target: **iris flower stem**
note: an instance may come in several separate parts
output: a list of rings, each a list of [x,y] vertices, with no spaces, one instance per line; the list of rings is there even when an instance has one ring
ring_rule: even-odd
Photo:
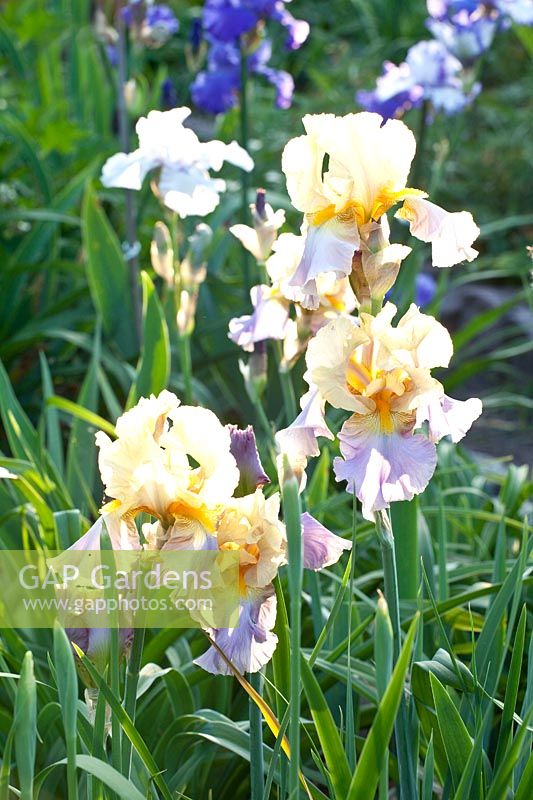
[[[133,642],[126,672],[126,677],[124,699],[124,709],[131,719],[135,722],[137,691],[145,634],[144,628],[137,628],[134,632]],[[125,777],[129,779],[131,770],[131,756],[132,748],[131,743],[128,737],[124,736],[122,746],[122,772]]]
[[[134,249],[137,245],[137,234],[133,194],[132,190],[125,190],[126,218],[126,240],[129,252],[127,260],[129,273],[135,329],[139,346],[142,340],[142,306],[141,289],[139,279],[139,261]],[[129,121],[124,92],[127,79],[126,34],[125,24],[120,7],[117,14],[118,44],[117,97],[117,113],[121,145],[124,152],[129,152]]]
[[[300,674],[301,605],[301,597],[303,585],[301,510],[298,483],[285,457],[282,471],[285,476],[282,489],[284,517],[287,531],[288,553],[288,576],[290,599],[290,689],[289,712],[289,743],[291,754],[289,769],[289,800],[297,800],[299,793],[300,731],[300,691],[301,687]]]
[[[249,135],[248,82],[248,65],[245,44],[241,36],[240,44],[240,143],[243,148],[248,151]],[[250,182],[250,174],[245,170],[241,170],[242,213],[242,221],[245,225],[249,223],[250,211],[248,201],[248,197]],[[247,304],[249,301],[249,294],[251,287],[251,280],[250,257],[246,248],[242,248],[244,287],[244,299]]]
[[[401,501],[394,503],[391,512],[393,530],[401,531],[402,542],[400,570],[398,574],[398,585],[400,600],[416,600],[420,581],[420,558],[418,536],[418,498],[414,497],[411,501]]]
[[[108,607],[108,622],[110,641],[109,649],[108,676],[110,689],[117,701],[121,702],[120,691],[120,672],[119,623],[116,601],[116,591],[114,583],[103,591],[106,602],[113,601]],[[120,722],[116,714],[112,712],[111,721],[111,755],[112,765],[119,773],[121,770],[121,727]],[[101,536],[101,547],[102,563],[111,569],[113,575],[116,568],[111,540],[107,531]],[[111,797],[117,797],[114,793]]]
[[[104,757],[106,733],[106,702],[103,696],[100,695],[99,690],[87,690],[87,692],[96,693],[96,697],[93,696],[93,701],[95,705],[95,711],[91,754],[99,759]],[[94,775],[91,779],[91,784],[92,796],[96,798],[100,797],[101,788],[102,784]]]
[[[174,283],[173,287],[174,307],[175,316],[177,321],[180,309],[182,292],[182,284],[181,265],[179,255],[179,250],[182,239],[182,234],[178,216],[176,212],[172,212],[169,216],[169,227],[174,259]],[[191,335],[185,331],[180,330],[178,326],[178,344],[180,356],[180,362],[184,385],[184,400],[186,405],[192,405],[194,398],[193,392],[192,371]]]
[[[192,366],[191,343],[191,338],[189,334],[180,332],[179,337],[180,358],[184,384],[184,399],[186,405],[191,405],[193,402]]]
[[[275,345],[276,358],[285,413],[287,424],[291,423],[297,415],[297,410],[295,394],[290,371],[283,364],[283,358],[282,343],[276,340]]]
[[[351,643],[352,623],[353,611],[352,613],[353,594],[355,575],[355,558],[357,523],[357,503],[355,495],[353,497],[352,520],[352,545],[350,561],[349,594],[347,628],[348,641],[347,654],[347,670],[346,709],[345,713],[346,721],[346,752],[349,765],[352,772],[355,770],[356,764],[355,733],[355,722],[354,701],[352,685],[351,654]]]
[[[249,702],[249,721],[250,743],[250,768],[251,800],[263,800],[264,786],[263,740],[262,733],[262,715],[260,710],[254,701],[250,697]],[[249,675],[248,680],[252,687],[260,694],[262,693],[263,683],[263,677],[260,671]]]
[[[393,659],[396,664],[401,647],[401,631],[398,584],[394,535],[388,511],[384,510],[376,512],[376,530],[380,541],[383,567],[385,596],[389,610],[393,633]],[[395,733],[399,774],[399,800],[411,800],[417,796],[417,790],[415,774],[409,748],[409,723],[405,696],[403,694],[395,724]]]

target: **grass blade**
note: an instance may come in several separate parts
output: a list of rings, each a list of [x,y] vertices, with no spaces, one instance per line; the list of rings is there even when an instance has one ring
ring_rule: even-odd
[[[57,685],[65,734],[67,753],[67,774],[68,796],[69,800],[77,800],[78,794],[76,771],[77,725],[77,711],[78,689],[77,675],[71,645],[63,629],[56,623],[54,630],[54,662],[58,679]]]
[[[393,730],[395,720],[403,693],[405,677],[407,672],[419,619],[418,613],[411,624],[392,675],[391,680],[376,713],[373,723],[362,750],[357,767],[351,781],[346,800],[359,800],[363,797],[372,797],[378,784],[383,759]]]

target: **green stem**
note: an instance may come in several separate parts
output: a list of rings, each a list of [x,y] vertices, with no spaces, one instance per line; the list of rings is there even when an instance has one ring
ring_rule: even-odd
[[[67,776],[68,800],[77,800],[78,796],[78,788],[76,770],[76,761],[77,743],[76,736],[71,737],[69,736],[66,741],[67,759]]]
[[[92,696],[92,700],[95,704],[95,708],[92,745],[91,754],[101,760],[105,760],[105,745],[106,733],[105,729],[106,723],[106,702],[104,698],[97,689],[88,689],[87,692]],[[101,797],[101,783],[97,778],[93,776],[91,782],[92,796],[94,800]]]
[[[185,333],[179,333],[179,339],[180,359],[182,372],[184,383],[184,397],[186,405],[191,405],[193,401],[192,364],[190,335]]]
[[[248,151],[249,133],[248,90],[248,67],[246,49],[241,36],[240,43],[240,143],[243,148]],[[242,213],[242,222],[248,225],[250,215],[248,194],[251,181],[251,175],[245,170],[240,170],[241,182],[242,206],[241,215]],[[244,294],[245,302],[249,302],[249,293],[252,285],[251,278],[250,257],[246,248],[241,248],[242,252],[244,279]]]
[[[398,584],[394,536],[389,516],[386,510],[376,512],[376,530],[380,539],[383,567],[385,596],[389,610],[393,633],[393,657],[396,664],[401,648],[401,631]],[[413,800],[417,795],[416,777],[410,753],[409,743],[410,737],[408,716],[405,695],[402,695],[399,711],[395,723],[395,733],[399,774],[399,800]]]
[[[412,501],[403,501],[394,503],[391,510],[392,526],[399,534],[401,538],[400,569],[398,575],[399,595],[402,600],[416,600],[420,581],[420,558],[418,536],[418,500],[416,496]]]
[[[134,637],[126,673],[124,700],[124,709],[131,719],[135,721],[137,690],[145,636],[145,628],[137,628],[134,632]],[[122,772],[125,777],[129,779],[131,771],[131,758],[132,746],[128,737],[124,737],[122,748]]]
[[[445,602],[448,598],[447,568],[446,557],[447,534],[446,523],[446,519],[442,494],[443,493],[439,492],[439,505],[437,521],[438,543],[438,594],[439,602]]]
[[[279,369],[280,382],[287,424],[291,424],[297,415],[297,410],[295,394],[290,371],[288,370],[280,364]]]
[[[353,593],[355,574],[355,555],[357,523],[357,502],[354,494],[353,498],[352,521],[352,545],[350,565],[349,594],[347,628],[348,639],[347,656],[347,675],[346,708],[346,752],[349,766],[353,774],[356,766],[355,725],[354,700],[352,686],[351,653],[352,609]]]
[[[254,701],[250,697],[249,702],[249,721],[250,743],[250,768],[251,800],[263,800],[264,782],[263,746],[262,727],[262,715],[260,710]],[[263,683],[263,677],[260,671],[249,675],[248,680],[252,687],[260,694],[262,693]]]
[[[128,247],[131,251],[127,260],[128,266],[135,328],[139,346],[142,340],[142,306],[141,289],[139,279],[139,261],[133,250],[137,245],[137,235],[133,191],[125,189],[124,193],[126,206],[126,239]],[[126,38],[125,25],[120,8],[117,14],[118,44],[117,93],[117,110],[118,122],[121,145],[124,152],[129,152],[129,122],[125,99],[124,91],[127,80],[127,73]]]
[[[284,473],[291,476],[284,479],[282,490],[284,515],[287,532],[288,552],[288,573],[290,600],[290,655],[289,742],[291,753],[289,769],[289,800],[297,800],[299,791],[300,733],[300,692],[301,688],[300,673],[301,609],[301,598],[303,582],[302,553],[301,509],[298,484],[295,477],[291,474],[288,462],[284,459]]]

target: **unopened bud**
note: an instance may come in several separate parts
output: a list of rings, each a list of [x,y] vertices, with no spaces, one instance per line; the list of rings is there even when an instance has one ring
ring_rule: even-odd
[[[174,286],[174,254],[170,232],[168,228],[163,222],[159,221],[155,225],[150,249],[150,253],[152,266],[157,275],[164,279],[169,287]]]
[[[375,623],[374,650],[374,657],[376,668],[376,680],[378,695],[381,698],[385,692],[391,677],[393,660],[393,631],[387,603],[385,598],[379,589]]]
[[[267,384],[267,370],[268,362],[266,342],[260,342],[255,344],[254,350],[250,355],[246,364],[240,360],[239,367],[244,379],[245,387],[248,395],[253,404],[258,403],[264,392]]]
[[[194,269],[205,263],[206,259],[206,252],[211,243],[213,236],[212,229],[206,223],[201,223],[196,226],[194,231],[188,239],[190,249],[188,255],[191,263]]]
[[[261,221],[265,222],[267,221],[266,204],[266,193],[264,189],[261,188],[257,189],[255,207],[255,211],[257,216]]]

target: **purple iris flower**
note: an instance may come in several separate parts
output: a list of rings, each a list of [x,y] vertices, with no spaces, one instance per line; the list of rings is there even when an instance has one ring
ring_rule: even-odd
[[[192,20],[189,32],[189,40],[192,50],[193,54],[198,53],[201,45],[203,34],[203,25],[201,17],[196,17]]]
[[[365,110],[379,113],[386,119],[392,118],[414,107],[418,107],[422,102],[424,95],[423,87],[415,82],[409,65],[405,62],[398,66],[387,60],[384,64],[384,73],[376,80],[376,88],[370,91],[362,90],[357,93],[356,100]]]
[[[296,50],[305,42],[309,35],[310,27],[306,21],[295,19],[292,15],[286,8],[283,0],[279,0],[275,4],[271,18],[279,22],[287,31],[287,36],[285,45],[288,50]]]
[[[470,0],[427,0],[427,6],[430,17],[426,23],[433,36],[464,63],[471,63],[490,47],[495,35],[502,23],[502,19],[495,4],[482,3]]]
[[[238,93],[240,86],[240,56],[238,48],[232,43],[213,43],[208,54],[207,70],[199,72],[191,86],[192,99],[196,106],[210,113],[216,114],[225,112],[237,105]]]
[[[387,118],[399,115],[410,108],[419,106],[424,99],[430,101],[435,110],[451,114],[461,111],[476,97],[480,90],[479,83],[466,87],[463,79],[461,62],[451,54],[441,42],[433,40],[424,40],[411,47],[404,62],[398,66],[386,61],[384,74],[377,80],[376,89],[370,92],[364,91],[357,94],[356,99],[366,110],[375,111]]]
[[[253,29],[257,24],[263,15],[267,16],[275,4],[274,2],[254,2],[254,0],[207,0],[204,7],[203,18],[204,29],[211,38],[223,42],[232,42],[243,34]]]
[[[204,7],[203,19],[204,27],[209,39],[224,42],[233,42],[242,35],[254,29],[262,19],[274,19],[287,29],[286,47],[291,50],[298,49],[308,36],[309,26],[307,22],[295,19],[286,9],[285,4],[288,0],[207,0]]]
[[[191,92],[194,104],[206,111],[215,114],[226,112],[237,104],[240,87],[240,51],[235,43],[216,43],[212,44],[209,54],[207,69],[198,74],[191,87]],[[260,45],[247,59],[249,74],[263,75],[276,89],[276,106],[283,109],[290,107],[294,88],[293,78],[288,73],[268,66],[272,50],[270,41],[265,39]]]
[[[161,86],[161,104],[164,109],[171,109],[178,106],[178,92],[172,80],[166,77]]]
[[[494,0],[494,4],[499,11],[515,23],[522,25],[533,26],[533,2],[530,0]]]
[[[116,46],[112,44],[106,44],[105,49],[109,63],[114,68],[118,68],[118,51]]]
[[[168,6],[164,4],[145,5],[139,2],[131,2],[121,10],[122,17],[126,25],[131,26],[142,25],[151,31],[155,31],[159,38],[169,38],[179,30],[179,23],[172,9]]]
[[[179,29],[179,23],[174,14],[171,8],[165,5],[152,5],[147,8],[145,19],[145,23],[151,28],[164,28],[166,32],[169,36],[175,34]]]

